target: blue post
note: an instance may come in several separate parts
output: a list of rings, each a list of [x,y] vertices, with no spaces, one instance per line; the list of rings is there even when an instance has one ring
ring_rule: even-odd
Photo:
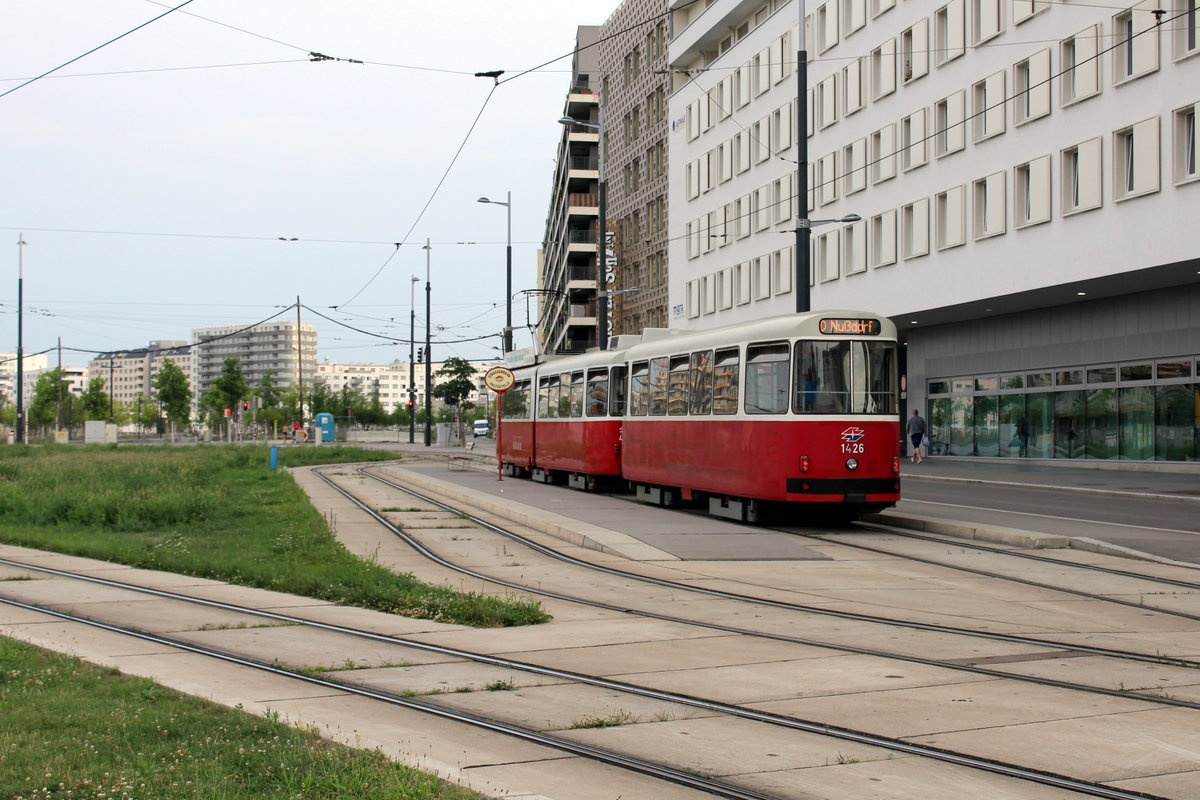
[[[277,469],[278,457],[278,449],[275,445],[270,448],[270,466],[272,470]]]

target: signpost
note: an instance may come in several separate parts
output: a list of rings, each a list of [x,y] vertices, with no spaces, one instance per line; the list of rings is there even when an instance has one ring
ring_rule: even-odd
[[[490,369],[485,373],[484,380],[486,386],[498,395],[496,404],[497,414],[496,437],[496,447],[498,470],[498,480],[503,480],[502,473],[502,423],[503,393],[512,387],[515,381],[514,373],[507,367],[498,366]]]

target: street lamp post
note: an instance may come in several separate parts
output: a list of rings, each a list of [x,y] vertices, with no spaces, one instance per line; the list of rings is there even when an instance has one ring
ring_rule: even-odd
[[[431,243],[427,237],[426,245],[422,248],[426,251],[427,272],[425,288],[426,300],[426,321],[424,358],[425,366],[425,408],[424,445],[430,448],[432,437],[432,393],[431,372],[430,368],[432,363],[431,352],[431,294],[430,271]]]
[[[512,221],[511,190],[506,195],[506,202],[495,201],[485,197],[477,198],[479,203],[499,205],[506,208],[507,220],[506,269],[506,324],[503,332],[502,351],[506,354],[513,350],[512,317]]]
[[[410,286],[410,377],[408,390],[409,402],[408,407],[410,419],[409,432],[409,443],[413,444],[415,439],[415,370],[415,288],[420,278],[414,275],[411,279]]]
[[[797,152],[797,226],[795,230],[796,248],[795,268],[796,300],[796,313],[803,313],[812,310],[809,285],[811,228],[808,216],[808,178],[807,174],[808,152],[808,111],[807,102],[808,78],[805,27],[805,0],[798,0],[799,18],[797,64],[797,107],[798,111]]]
[[[606,187],[603,119],[603,107],[599,106],[598,122],[594,124],[580,121],[568,116],[559,119],[560,124],[568,126],[574,125],[595,130],[598,135],[598,206],[599,226],[597,263],[598,269],[597,285],[598,305],[599,349],[606,350],[608,345],[607,259]]]

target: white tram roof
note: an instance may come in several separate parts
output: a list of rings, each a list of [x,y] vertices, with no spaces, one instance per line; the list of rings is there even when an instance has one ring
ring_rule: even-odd
[[[614,346],[607,350],[593,349],[581,354],[547,357],[538,364],[527,358],[513,359],[517,352],[510,353],[508,360],[513,369],[522,371],[536,366],[539,374],[550,374],[580,370],[658,356],[739,345],[748,342],[776,341],[797,338],[868,338],[886,341],[896,339],[895,325],[888,319],[869,312],[835,309],[783,315],[702,330],[675,328],[646,328],[641,335],[619,335],[610,340]],[[822,334],[819,329],[821,319],[877,320],[881,323],[879,336],[865,337],[859,334]]]

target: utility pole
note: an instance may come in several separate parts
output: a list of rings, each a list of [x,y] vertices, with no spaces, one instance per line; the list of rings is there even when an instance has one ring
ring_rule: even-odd
[[[296,304],[297,320],[297,367],[299,398],[299,421],[303,427],[304,419],[304,393],[303,370],[302,342],[301,329],[301,309],[300,296],[297,296]]]
[[[18,242],[19,269],[18,288],[18,333],[17,356],[16,389],[16,426],[15,439],[16,443],[24,443],[26,426],[24,405],[23,334],[23,249],[26,245],[21,233]]]
[[[426,330],[424,358],[425,362],[425,412],[424,445],[430,448],[432,441],[432,392],[431,369],[432,360],[431,355],[431,294],[430,271],[431,247],[430,241],[427,237],[425,248],[427,259],[427,271],[425,291],[426,295]]]
[[[795,233],[795,285],[796,313],[803,313],[812,310],[809,284],[811,267],[810,256],[811,229],[808,213],[808,178],[807,174],[808,154],[808,108],[807,103],[808,81],[807,54],[805,32],[805,0],[798,2],[799,15],[797,65],[797,107],[798,111],[797,152],[797,225]]]
[[[61,336],[57,338],[58,359],[57,399],[56,421],[58,430],[62,430],[64,426],[63,413],[63,394],[62,353]]]
[[[419,277],[411,275],[410,290],[410,368],[408,392],[409,401],[408,408],[410,420],[409,429],[409,443],[413,444],[415,440],[415,417],[416,411],[415,400],[415,286],[419,281]]]

